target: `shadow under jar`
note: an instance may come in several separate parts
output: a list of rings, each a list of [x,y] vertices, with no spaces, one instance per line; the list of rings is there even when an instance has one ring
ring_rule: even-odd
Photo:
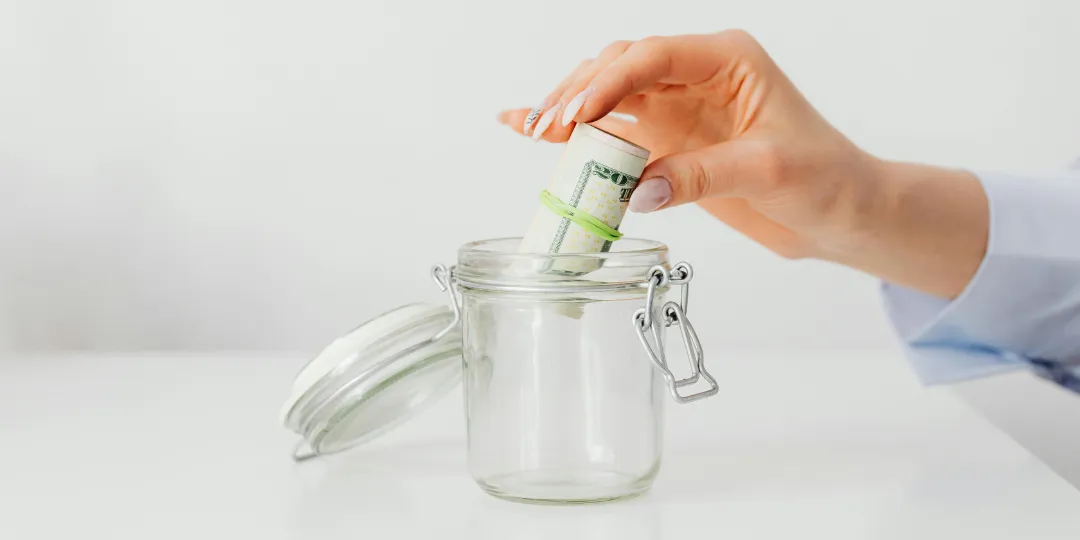
[[[669,271],[667,246],[656,242],[624,238],[612,252],[585,254],[518,254],[516,239],[475,242],[461,247],[451,280],[460,293],[469,469],[480,488],[497,497],[528,502],[579,503],[607,501],[635,496],[649,489],[660,467],[663,442],[663,409],[669,390],[682,402],[714,394],[717,387],[701,364],[700,345],[685,317],[684,304],[663,302],[673,279],[688,281],[692,271],[686,264]],[[663,353],[664,327],[680,323],[691,358],[691,377],[677,382],[667,368]],[[695,383],[701,375],[711,384],[707,390],[684,398],[677,389]],[[661,331],[650,332],[654,320]],[[653,344],[641,339],[652,333]]]

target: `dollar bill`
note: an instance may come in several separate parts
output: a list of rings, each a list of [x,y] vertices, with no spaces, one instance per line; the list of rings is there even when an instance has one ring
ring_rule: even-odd
[[[588,124],[578,124],[569,140],[547,188],[548,192],[564,204],[594,217],[613,229],[618,229],[626,212],[631,194],[638,183],[649,156],[649,151]],[[519,252],[539,254],[582,254],[606,252],[612,247],[612,241],[601,237],[543,204],[539,205],[519,247]],[[553,258],[535,271],[568,275],[580,275],[597,269],[601,261],[585,258]]]

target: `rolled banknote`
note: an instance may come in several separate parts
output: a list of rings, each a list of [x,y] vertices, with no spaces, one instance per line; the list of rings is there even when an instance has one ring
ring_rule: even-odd
[[[649,151],[588,124],[579,123],[573,132],[546,190],[542,192],[537,210],[519,248],[520,253],[581,254],[607,252],[621,234],[618,230],[627,209],[630,197],[648,160]],[[600,264],[598,260],[578,259],[553,259],[534,271],[572,275],[580,275],[597,269]]]

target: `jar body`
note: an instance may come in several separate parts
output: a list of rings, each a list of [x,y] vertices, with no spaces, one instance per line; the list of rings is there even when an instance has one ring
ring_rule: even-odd
[[[572,306],[580,311],[579,319],[562,309],[572,304],[465,294],[463,298],[464,383],[468,426],[469,472],[484,490],[499,497],[523,500],[562,502],[585,502],[618,499],[647,491],[659,468],[663,441],[663,404],[666,396],[662,378],[643,355],[630,320],[642,301],[635,299],[610,300]]]
[[[647,491],[660,467],[663,442],[663,407],[667,396],[664,381],[642,349],[632,322],[634,311],[644,306],[643,290],[590,292],[587,287],[573,294],[536,292],[518,293],[461,287],[465,403],[467,416],[469,469],[480,488],[497,497],[527,502],[580,503],[622,499]]]

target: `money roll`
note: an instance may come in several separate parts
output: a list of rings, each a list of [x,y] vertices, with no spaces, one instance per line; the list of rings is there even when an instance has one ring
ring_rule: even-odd
[[[520,253],[551,254],[567,253],[580,254],[607,252],[621,234],[618,230],[628,207],[630,197],[648,160],[649,151],[588,124],[580,123],[575,127],[546,190],[540,193],[540,203],[519,248]],[[571,261],[555,260],[538,271],[570,275],[580,275],[599,268],[599,262],[585,260]]]

